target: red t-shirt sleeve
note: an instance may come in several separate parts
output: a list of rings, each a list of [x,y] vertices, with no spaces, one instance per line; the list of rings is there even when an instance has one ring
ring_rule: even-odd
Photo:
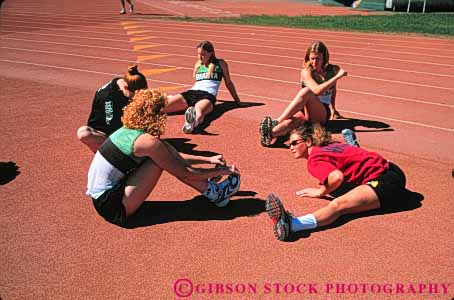
[[[334,163],[333,163],[328,160],[324,159],[325,157],[313,156],[315,157],[311,157],[308,161],[308,171],[311,175],[319,180],[320,184],[324,184],[326,182],[327,178],[331,172],[337,170],[337,168]]]

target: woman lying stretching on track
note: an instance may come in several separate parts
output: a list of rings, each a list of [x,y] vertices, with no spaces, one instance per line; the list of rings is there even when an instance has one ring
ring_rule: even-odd
[[[205,117],[213,111],[221,81],[224,77],[225,84],[236,103],[240,103],[240,99],[236,91],[235,86],[230,77],[227,62],[216,57],[214,47],[210,41],[205,41],[200,43],[197,47],[198,60],[194,66],[193,75],[196,81],[192,88],[180,94],[168,96],[168,103],[167,112],[178,112],[186,109],[185,116],[185,122],[183,129],[183,133],[192,133],[197,126],[203,123]]]
[[[166,97],[158,91],[146,89],[137,92],[129,105],[125,107],[122,119],[124,125],[107,138],[99,148],[95,155],[88,172],[88,188],[87,193],[92,199],[97,212],[109,222],[122,226],[126,224],[129,217],[135,213],[152,191],[164,170],[176,177],[182,182],[198,191],[208,198],[210,202],[219,207],[227,206],[230,197],[238,191],[240,184],[239,170],[233,166],[226,165],[222,155],[208,157],[180,154],[169,144],[159,138],[163,134],[166,121]],[[224,181],[217,183],[209,178],[225,175],[229,175]],[[212,164],[217,165],[210,168],[194,168],[194,164]]]
[[[315,42],[307,48],[301,73],[302,87],[294,98],[278,118],[274,120],[268,116],[264,117],[260,124],[261,145],[265,146],[269,146],[274,138],[287,135],[293,129],[298,127],[303,122],[308,120],[314,123],[326,124],[328,120],[333,119],[340,116],[335,107],[336,102],[336,82],[348,73],[338,66],[329,63],[329,53],[327,48],[323,42]]]
[[[389,208],[396,207],[400,195],[405,189],[406,178],[401,169],[378,154],[350,145],[331,141],[330,135],[318,124],[312,125],[307,121],[303,126],[292,131],[290,138],[290,149],[296,159],[303,158],[307,159],[307,169],[310,174],[320,181],[320,186],[315,188],[306,188],[296,192],[298,196],[318,198],[330,194],[338,196],[327,205],[311,214],[298,217],[294,217],[286,211],[277,196],[273,194],[268,195],[266,202],[266,210],[274,224],[274,231],[276,238],[283,241],[288,240],[292,232],[311,229],[321,226],[329,225],[342,215],[352,213],[357,213],[382,208]]]
[[[123,78],[115,78],[97,90],[94,97],[92,105],[92,109],[88,119],[87,126],[83,126],[78,129],[77,134],[78,139],[87,146],[95,153],[99,147],[109,135],[122,126],[121,119],[123,113],[123,109],[129,102],[136,90],[147,88],[147,81],[144,75],[139,72],[137,66],[133,66],[128,68],[127,72]]]

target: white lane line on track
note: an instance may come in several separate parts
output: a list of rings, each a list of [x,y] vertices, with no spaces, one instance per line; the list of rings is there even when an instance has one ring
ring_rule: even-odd
[[[399,62],[407,62],[416,64],[421,65],[425,64],[446,67],[454,67],[454,65],[443,63],[439,63],[420,61],[407,60],[391,58],[387,58],[372,56],[368,56],[351,54],[347,54],[337,53],[337,55],[341,55],[366,58],[377,60],[383,60]],[[3,32],[9,32],[22,34],[44,36],[82,39],[92,40],[116,42],[130,42],[128,41],[111,39],[92,37],[88,37],[72,36],[55,34],[22,32],[14,31],[3,30]],[[262,53],[224,49],[217,47],[217,51],[222,51],[243,54],[262,56],[274,57],[301,60],[301,57],[297,57],[291,56],[281,55]],[[160,43],[160,45],[165,46],[183,48],[194,49],[194,46],[187,46],[176,44],[168,44]],[[147,42],[134,42],[137,44],[147,44]]]
[[[431,65],[447,67],[454,67],[454,65],[443,63],[438,63],[422,61],[405,60],[401,59],[379,57],[373,56],[369,56],[350,54],[336,53],[339,55],[367,58],[377,60],[384,60],[396,62],[401,62],[412,63],[420,65],[424,64],[427,65]],[[4,32],[10,32],[30,35],[34,35],[55,37],[72,38],[92,40],[106,41],[115,42],[120,42],[124,43],[129,41],[92,37],[88,37],[72,36],[55,34],[43,33],[31,33],[27,32],[7,31],[4,30]],[[263,56],[285,58],[290,59],[301,60],[301,57],[289,56],[285,55],[281,55],[262,53],[224,49],[217,47],[217,51],[222,51],[235,53],[255,55],[259,56]],[[194,46],[188,46],[176,44],[168,44],[160,43],[160,45],[165,46],[183,48],[194,49]],[[134,42],[137,44],[147,44],[147,42]],[[223,42],[219,42],[222,44]]]
[[[303,38],[309,42],[302,43],[291,42],[291,44],[301,45],[303,48],[280,47],[274,46],[253,44],[249,43],[235,43],[215,40],[219,37],[219,33],[215,33],[211,31],[207,34],[194,33],[190,31],[194,35],[198,35],[202,36],[201,39],[207,39],[210,36],[214,36],[209,40],[216,41],[215,44],[223,44],[259,48],[266,48],[275,50],[305,52],[305,47],[313,40],[308,38]],[[428,53],[423,54],[419,53],[404,51],[399,51],[379,49],[367,49],[368,45],[366,44],[366,48],[360,47],[338,46],[337,42],[330,41],[336,46],[330,46],[329,49],[339,48],[356,51],[364,51],[386,53],[410,56],[416,56],[423,55],[426,57],[454,59],[454,56],[446,55],[440,55]],[[124,36],[124,33],[116,33],[96,31],[78,30],[73,29],[51,28],[49,30],[60,31],[88,33],[93,33],[101,35],[113,35]],[[194,41],[200,39],[188,38],[178,38],[171,35],[181,34],[181,31],[160,31],[155,34],[164,34],[166,38],[170,37],[175,40]],[[244,38],[222,35],[223,39],[228,38],[235,40],[245,39],[256,42],[262,42],[264,38]],[[14,26],[2,25],[2,27],[7,27],[31,29],[36,29],[36,27],[22,26]],[[332,55],[337,54],[341,55],[354,56],[351,52],[345,53],[339,53],[331,50]],[[266,39],[267,43],[271,42],[282,43],[290,43],[286,41]],[[438,49],[434,49],[433,52],[440,50]],[[367,56],[361,55],[361,57],[369,57]],[[45,28],[47,31],[49,28]],[[230,31],[225,33],[231,33]],[[425,49],[424,49],[426,51],[430,51]]]
[[[341,61],[336,61],[332,63],[342,65],[350,65],[356,67],[377,69],[389,71],[410,73],[415,74],[420,74],[424,75],[446,77],[450,78],[454,78],[454,75],[427,72],[403,69],[393,68],[362,64],[358,64]],[[43,43],[61,45],[83,47],[106,49],[118,50],[127,51],[132,51],[131,49],[121,48],[116,48],[83,44],[78,44],[58,42],[38,40],[27,39],[17,38],[5,37],[2,39],[8,40],[21,41],[39,43]],[[301,68],[279,65],[266,64],[262,63],[250,62],[229,59],[229,62],[233,62],[243,64],[257,65],[258,66],[282,68],[293,70],[301,70]],[[192,55],[188,55],[176,54],[152,51],[161,54],[169,54],[177,56],[186,57],[193,57]]]
[[[454,108],[454,105],[433,102],[422,100],[412,99],[373,93],[369,93],[358,91],[344,89],[338,88],[339,91],[343,91],[352,93],[356,93],[386,98],[395,99],[403,101],[407,101],[419,103],[424,104],[433,105],[450,108]],[[43,53],[57,55],[62,55],[80,57],[95,59],[115,61],[134,62],[129,60],[114,59],[102,57],[84,55],[58,52],[41,50],[19,48],[7,47],[0,47],[1,48],[33,52]],[[232,75],[263,80],[274,81],[292,84],[300,84],[296,81],[290,81],[268,78],[245,75],[234,73]],[[141,63],[143,64],[147,64],[165,67],[175,68],[189,70],[193,69],[183,66],[167,65],[163,64],[151,63]],[[130,49],[119,49],[107,47],[109,49],[129,51],[130,53]],[[153,53],[163,54],[167,54],[169,53],[157,52],[153,51]],[[184,55],[184,57],[192,58],[192,56]],[[142,52],[148,52],[146,51],[139,51]]]
[[[387,120],[405,124],[434,129],[450,132],[454,132],[454,129],[450,128],[446,128],[422,123],[402,120],[391,118],[370,114],[366,114],[352,111],[341,110],[339,111],[344,112],[371,117]],[[61,67],[60,66],[41,64],[24,62],[20,61],[9,60],[5,60],[1,59],[0,62],[4,62],[8,63],[29,65],[48,68],[58,69],[81,72],[115,76],[121,76],[121,74],[116,74],[104,72],[94,71],[84,69]],[[246,96],[276,101],[289,103],[291,101],[268,97],[239,93],[242,95],[248,95]],[[184,86],[191,86],[191,85],[173,82],[166,81],[154,80],[154,82],[161,82],[167,84],[179,85]],[[222,92],[227,92],[225,89],[221,89]]]
[[[133,62],[135,61],[93,56],[68,53],[40,50],[20,48],[6,47],[0,47],[0,49],[6,49],[42,53],[56,55],[60,55],[78,57],[101,60],[117,61],[124,62]],[[409,99],[401,97],[386,96],[378,94],[355,91],[338,88],[339,91],[347,91],[353,93],[357,93],[370,95],[382,97],[387,97],[401,100],[405,101],[409,101],[451,108],[453,109],[454,105],[450,105],[441,103],[438,103],[421,100]],[[248,78],[278,82],[293,84],[300,84],[296,81],[283,80],[257,76],[247,75],[235,73],[231,73],[231,75]],[[193,69],[183,66],[179,66],[162,64],[141,62],[141,64],[150,65],[154,65],[164,67],[175,68],[180,69],[191,70]],[[373,80],[378,80],[388,82],[395,83],[395,81],[382,79],[370,79]],[[413,84],[419,86],[433,88],[440,88],[426,85]],[[363,77],[357,76],[355,76],[361,78]],[[408,84],[412,85],[411,83]]]
[[[233,29],[238,33],[251,34],[252,29],[258,32],[262,32],[268,34],[271,32],[276,33],[276,36],[282,36],[282,33],[288,33],[299,34],[290,38],[306,37],[308,34],[320,36],[322,34],[331,37],[336,38],[340,37],[350,41],[354,39],[369,41],[372,39],[375,41],[394,42],[417,44],[432,46],[434,42],[443,43],[444,46],[451,46],[454,44],[447,38],[421,37],[406,35],[403,39],[401,35],[392,35],[380,33],[371,34],[358,32],[346,32],[330,30],[321,30],[298,28],[270,27],[269,26],[249,25],[223,24],[196,22],[191,22],[151,19],[145,19],[137,17],[130,22],[163,25],[161,24],[169,25],[173,27],[178,26],[182,26],[185,28],[194,27],[198,30],[203,30],[199,24],[205,24],[213,27]],[[55,14],[44,14],[32,14],[32,16],[37,16],[42,17],[46,20],[56,19],[60,20],[62,18],[66,21],[73,21],[79,24],[83,22],[94,25],[93,22],[84,21],[83,17],[87,15],[60,15],[63,17],[55,17]],[[124,21],[124,19],[106,17],[104,22],[113,22]],[[11,15],[3,14],[8,17],[27,16],[31,14],[16,14]],[[99,14],[97,20],[103,19]]]
[[[378,51],[394,53],[396,51],[373,49],[365,49],[362,47],[376,46],[398,48],[404,48],[424,50],[425,56],[430,55],[429,51],[440,51],[440,50],[454,53],[454,49],[450,49],[446,47],[440,48],[421,47],[411,46],[406,46],[387,44],[382,44],[369,40],[366,42],[356,42],[348,40],[336,39],[338,40],[324,40],[325,42],[329,42],[334,44],[336,48],[344,48],[357,50]],[[66,24],[39,22],[25,21],[13,21],[17,23],[26,24],[52,25],[51,28],[38,26],[10,25],[4,22],[2,26],[9,27],[30,28],[42,30],[53,29],[77,32],[97,33],[101,34],[122,35],[122,33],[115,34],[109,31],[107,32],[87,30],[69,29],[61,29]],[[278,43],[281,42],[291,44],[307,46],[308,42],[295,42],[293,37],[278,35],[278,36],[266,34],[267,37],[272,36],[274,37],[283,38],[283,40],[272,40],[268,38],[265,40],[268,42],[274,42]],[[182,32],[182,30],[193,34],[194,30],[183,27],[175,31],[163,31],[163,27],[159,27],[159,31],[167,35],[172,34],[187,34]],[[263,38],[258,40],[257,36],[249,34],[245,37],[233,37],[236,39],[243,39],[257,41],[263,41]],[[118,30],[118,24],[112,24],[112,27],[96,26],[96,29]],[[344,42],[351,44],[359,44],[355,47],[343,46],[339,46],[339,44]],[[214,34],[212,31],[201,28],[196,31],[202,35],[207,35],[200,33],[205,31]],[[84,27],[88,27],[92,28],[94,26],[76,25],[72,26]],[[232,31],[225,31],[224,33],[232,34]],[[168,26],[168,28],[175,30],[175,27]],[[302,38],[305,40],[312,41],[310,38]],[[240,34],[242,33],[233,32],[233,34]],[[156,27],[152,27],[153,30]],[[219,35],[219,32],[215,33]],[[333,46],[329,48],[335,48]],[[408,53],[407,51],[402,53]]]
[[[454,88],[430,85],[416,83],[400,81],[396,80],[391,80],[380,78],[376,78],[363,76],[355,75],[349,75],[350,78],[359,78],[367,80],[375,81],[388,82],[393,84],[414,86],[421,87],[439,89],[451,91],[454,91]],[[247,75],[237,74],[232,73],[232,74],[245,77],[258,79],[263,80],[269,80],[288,83],[294,83],[294,81],[281,80],[277,79],[273,79],[264,77]],[[164,45],[166,44],[162,44],[160,45]],[[62,55],[64,55],[63,52]],[[33,50],[28,50],[31,51]]]

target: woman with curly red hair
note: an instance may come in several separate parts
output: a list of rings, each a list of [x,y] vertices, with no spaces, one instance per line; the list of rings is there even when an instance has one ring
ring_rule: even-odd
[[[206,157],[183,154],[179,154],[171,145],[160,139],[166,125],[166,96],[159,91],[146,89],[136,92],[130,104],[125,107],[122,119],[123,126],[108,137],[98,150],[95,155],[88,172],[88,186],[87,193],[92,199],[97,212],[109,222],[122,226],[126,226],[128,220],[139,208],[156,185],[163,171],[167,171],[184,183],[198,191],[208,198],[210,202],[219,207],[227,205],[230,197],[238,191],[240,184],[239,172],[237,168],[226,165],[222,155]],[[194,164],[214,164],[213,168],[195,168]],[[212,178],[225,175],[229,176],[222,182],[218,183]]]

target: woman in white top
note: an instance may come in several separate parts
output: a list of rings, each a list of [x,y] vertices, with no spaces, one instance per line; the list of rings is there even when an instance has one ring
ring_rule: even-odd
[[[240,103],[240,99],[236,91],[235,86],[230,77],[227,63],[222,59],[218,59],[215,55],[214,45],[208,41],[203,41],[197,46],[198,60],[194,67],[193,76],[196,81],[192,88],[180,94],[168,96],[168,102],[167,111],[168,113],[186,110],[185,115],[185,124],[183,127],[183,133],[192,133],[197,126],[203,123],[205,117],[213,111],[221,81],[224,79],[226,86],[236,103]]]

